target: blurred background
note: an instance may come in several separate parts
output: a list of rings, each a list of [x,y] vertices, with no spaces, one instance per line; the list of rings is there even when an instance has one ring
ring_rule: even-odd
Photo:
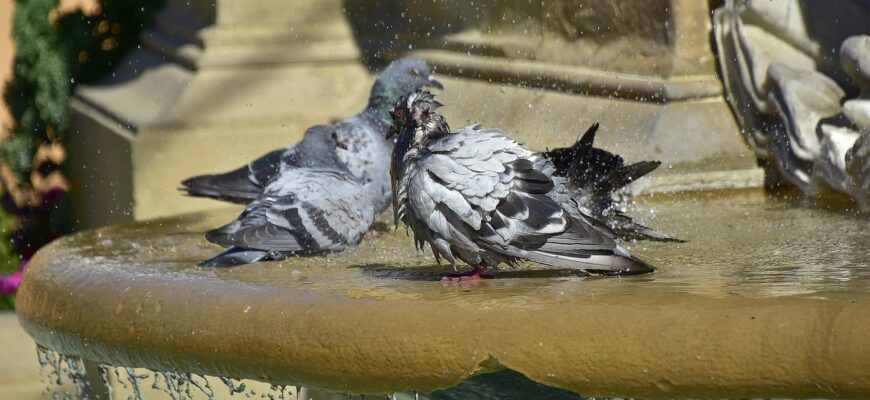
[[[59,236],[72,231],[74,222],[69,194],[70,186],[66,169],[67,150],[62,142],[70,127],[69,105],[73,90],[79,84],[96,82],[111,72],[128,52],[138,45],[138,32],[153,21],[153,16],[162,1],[146,1],[134,10],[127,2],[111,1],[72,0],[68,1],[8,1],[0,5],[0,41],[0,81],[4,82],[3,103],[0,112],[0,175],[3,211],[0,221],[4,239],[0,245],[0,268],[6,274],[0,284],[0,308],[11,309],[14,305],[14,291],[26,262],[38,248]]]
[[[622,154],[628,161],[659,159],[664,165],[634,190],[641,193],[766,187],[770,191],[831,200],[825,204],[848,208],[870,208],[870,107],[867,100],[870,77],[868,2],[743,1],[685,0],[616,1],[302,0],[8,0],[0,2],[0,75],[4,100],[0,108],[0,182],[3,206],[0,215],[0,309],[11,310],[20,275],[33,252],[50,241],[74,230],[223,207],[219,202],[182,197],[176,190],[181,180],[192,175],[230,170],[265,152],[297,141],[307,126],[352,115],[363,107],[376,72],[392,59],[408,54],[432,64],[446,88],[439,97],[453,126],[476,122],[501,127],[536,150],[568,145],[594,121],[602,124],[596,145]],[[9,313],[0,324],[0,344],[25,339]],[[0,364],[18,369],[15,350],[0,354]],[[32,363],[32,347],[22,349]]]

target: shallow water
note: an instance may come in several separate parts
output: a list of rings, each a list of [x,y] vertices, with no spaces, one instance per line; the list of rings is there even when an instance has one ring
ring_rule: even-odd
[[[870,215],[848,211],[830,211],[799,202],[780,199],[753,190],[646,197],[637,200],[630,213],[646,225],[686,241],[682,243],[660,243],[647,241],[624,244],[634,253],[657,267],[656,274],[621,279],[674,291],[712,295],[774,296],[836,291],[870,292]],[[150,225],[100,234],[82,236],[72,242],[90,262],[110,268],[134,269],[136,274],[177,274],[181,276],[209,276],[245,283],[268,282],[272,286],[293,285],[342,288],[348,293],[378,295],[378,289],[393,289],[395,295],[417,293],[421,287],[407,282],[437,281],[440,274],[454,271],[448,266],[438,266],[428,250],[415,251],[403,228],[396,231],[385,221],[378,225],[383,236],[365,241],[356,249],[316,258],[318,274],[308,274],[313,259],[304,257],[227,269],[206,269],[194,267],[193,263],[221,250],[200,240],[199,232],[215,224],[211,221],[232,216],[233,212],[198,221],[194,217],[183,221],[182,232],[169,220],[158,220]],[[518,268],[502,268],[486,286],[493,291],[504,285],[514,291],[524,287],[535,291],[558,280],[583,279],[589,281],[586,286],[615,288],[611,278],[585,277],[582,273],[568,270],[549,270],[533,265],[525,265]],[[369,279],[359,280],[361,275],[347,272],[356,270]],[[151,265],[141,265],[135,260],[147,260]]]
[[[836,291],[853,292],[870,292],[870,216],[850,211],[822,209],[806,202],[767,196],[757,190],[727,193],[707,193],[639,199],[636,214],[650,226],[688,241],[680,244],[642,242],[630,247],[661,269],[650,279],[650,285],[662,285],[668,289],[709,294],[738,294],[746,296],[774,296]]]

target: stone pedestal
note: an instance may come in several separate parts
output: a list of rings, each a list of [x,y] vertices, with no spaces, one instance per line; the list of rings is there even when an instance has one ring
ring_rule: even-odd
[[[261,0],[171,1],[157,17],[156,26],[142,35],[142,49],[132,53],[112,76],[97,85],[79,87],[72,103],[72,133],[68,135],[78,222],[82,228],[218,206],[218,202],[182,197],[177,190],[180,181],[190,175],[233,169],[255,156],[299,140],[306,127],[352,114],[363,108],[373,78],[359,61],[359,54],[338,0],[311,2],[290,2]]]
[[[373,77],[362,64],[377,68],[387,60],[410,53],[434,65],[446,87],[440,97],[453,127],[475,122],[500,127],[535,149],[568,145],[594,121],[602,124],[596,144],[634,161],[657,158],[665,163],[640,190],[651,191],[760,186],[761,176],[724,100],[709,41],[710,19],[707,3],[681,0],[636,2],[493,1],[482,4],[456,0],[371,2],[359,0],[298,1],[172,0],[158,17],[156,27],[142,35],[143,49],[132,54],[114,75],[99,85],[79,88],[74,99],[70,159],[80,225],[85,227],[215,207],[218,202],[183,197],[176,191],[179,181],[191,175],[232,169],[269,150],[299,140],[305,127],[353,114],[363,107]]]

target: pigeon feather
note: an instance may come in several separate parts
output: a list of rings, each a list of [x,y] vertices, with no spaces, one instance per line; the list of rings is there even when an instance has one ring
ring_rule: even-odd
[[[458,259],[472,266],[510,264],[528,260],[551,266],[614,274],[650,273],[654,268],[629,254],[615,243],[612,232],[591,221],[578,210],[571,197],[565,178],[555,175],[556,169],[549,159],[526,148],[496,129],[484,129],[477,125],[451,131],[444,118],[436,109],[439,105],[427,91],[419,91],[399,101],[393,113],[395,120],[394,131],[400,132],[393,153],[391,173],[395,194],[396,217],[410,228],[418,243],[428,243],[439,259],[443,258],[453,263]]]
[[[374,221],[376,193],[354,176],[338,158],[335,152],[336,134],[327,126],[312,127],[305,146],[299,148],[318,157],[302,157],[282,163],[282,171],[267,184],[263,192],[247,206],[237,219],[222,227],[209,232],[205,235],[209,241],[228,248],[226,252],[202,263],[205,266],[231,266],[250,262],[282,258],[292,255],[307,255],[338,251],[358,244]]]
[[[551,161],[556,169],[555,175],[565,177],[567,186],[573,195],[582,212],[600,221],[624,240],[649,240],[675,242],[684,242],[654,230],[634,221],[621,210],[625,207],[622,201],[626,186],[656,169],[661,163],[657,161],[643,161],[629,165],[625,165],[623,158],[605,150],[593,147],[594,139],[599,125],[595,122],[572,147],[553,149],[542,154]]]
[[[339,159],[364,185],[371,186],[379,195],[373,200],[379,213],[389,205],[391,195],[388,170],[392,142],[384,140],[391,123],[390,108],[400,96],[409,94],[424,86],[432,86],[440,88],[441,84],[434,79],[429,67],[422,61],[411,58],[401,58],[387,66],[373,85],[366,108],[358,114],[330,125],[340,141],[347,146],[343,149],[336,149]],[[277,175],[289,169],[296,158],[310,156],[297,147],[305,145],[308,134],[308,129],[300,143],[272,151],[242,167],[226,173],[196,176],[183,181],[180,190],[191,196],[212,198],[236,203],[247,204],[257,198]]]

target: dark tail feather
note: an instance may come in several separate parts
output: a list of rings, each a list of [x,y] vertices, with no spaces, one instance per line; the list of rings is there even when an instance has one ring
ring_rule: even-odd
[[[684,240],[671,237],[634,221],[629,217],[617,211],[610,213],[607,218],[607,227],[611,229],[615,234],[624,240],[649,240],[665,242],[669,242],[684,243]]]
[[[552,149],[544,153],[545,157],[552,161],[556,169],[559,176],[570,176],[575,168],[577,164],[574,160],[582,160],[586,159],[587,155],[592,148],[592,144],[599,125],[596,121],[575,144],[569,147]]]
[[[616,166],[621,165],[622,159],[616,155],[616,160],[612,160],[608,159],[600,165],[593,165],[594,160],[593,153],[597,150],[601,150],[593,147],[595,136],[600,125],[596,121],[571,148],[571,152],[572,158],[569,162],[569,166],[567,170],[567,176],[578,178],[588,174],[593,167],[606,168],[610,165]]]
[[[185,191],[188,195],[198,197],[208,197],[237,203],[246,204],[258,197],[266,183],[273,179],[280,170],[285,149],[276,149],[260,157],[246,165],[229,172],[221,174],[202,175],[190,178],[182,182],[183,187],[179,189]]]
[[[557,174],[567,178],[569,186],[575,193],[578,200],[582,199],[583,207],[589,211],[592,217],[603,222],[620,237],[627,240],[635,239],[639,240],[648,239],[652,240],[682,242],[634,222],[627,216],[615,210],[614,193],[659,167],[661,163],[657,161],[643,161],[626,166],[622,157],[593,146],[598,124],[592,125],[573,146],[565,148],[559,148],[546,152],[545,156],[553,162]]]
[[[599,127],[599,122],[593,123],[581,137],[571,148],[575,158],[584,158],[593,147],[595,136]]]
[[[249,172],[246,166],[224,174],[196,176],[183,181],[180,190],[191,196],[198,197],[208,197],[242,204],[246,204],[257,198],[262,188],[251,182],[248,177]]]
[[[579,192],[588,194],[599,193],[604,193],[608,194],[617,188],[612,179],[616,175],[625,167],[622,157],[592,146],[599,126],[596,122],[589,128],[575,144],[570,147],[553,149],[545,153],[546,157],[551,160],[556,168],[556,173],[567,178],[570,185]]]
[[[646,175],[654,170],[661,165],[661,161],[643,161],[624,167],[618,168],[611,176],[609,180],[612,186],[611,191],[619,189],[633,182],[641,177]]]
[[[202,267],[211,267],[220,268],[237,266],[271,259],[269,252],[260,250],[247,249],[233,246],[216,256],[197,264]]]

